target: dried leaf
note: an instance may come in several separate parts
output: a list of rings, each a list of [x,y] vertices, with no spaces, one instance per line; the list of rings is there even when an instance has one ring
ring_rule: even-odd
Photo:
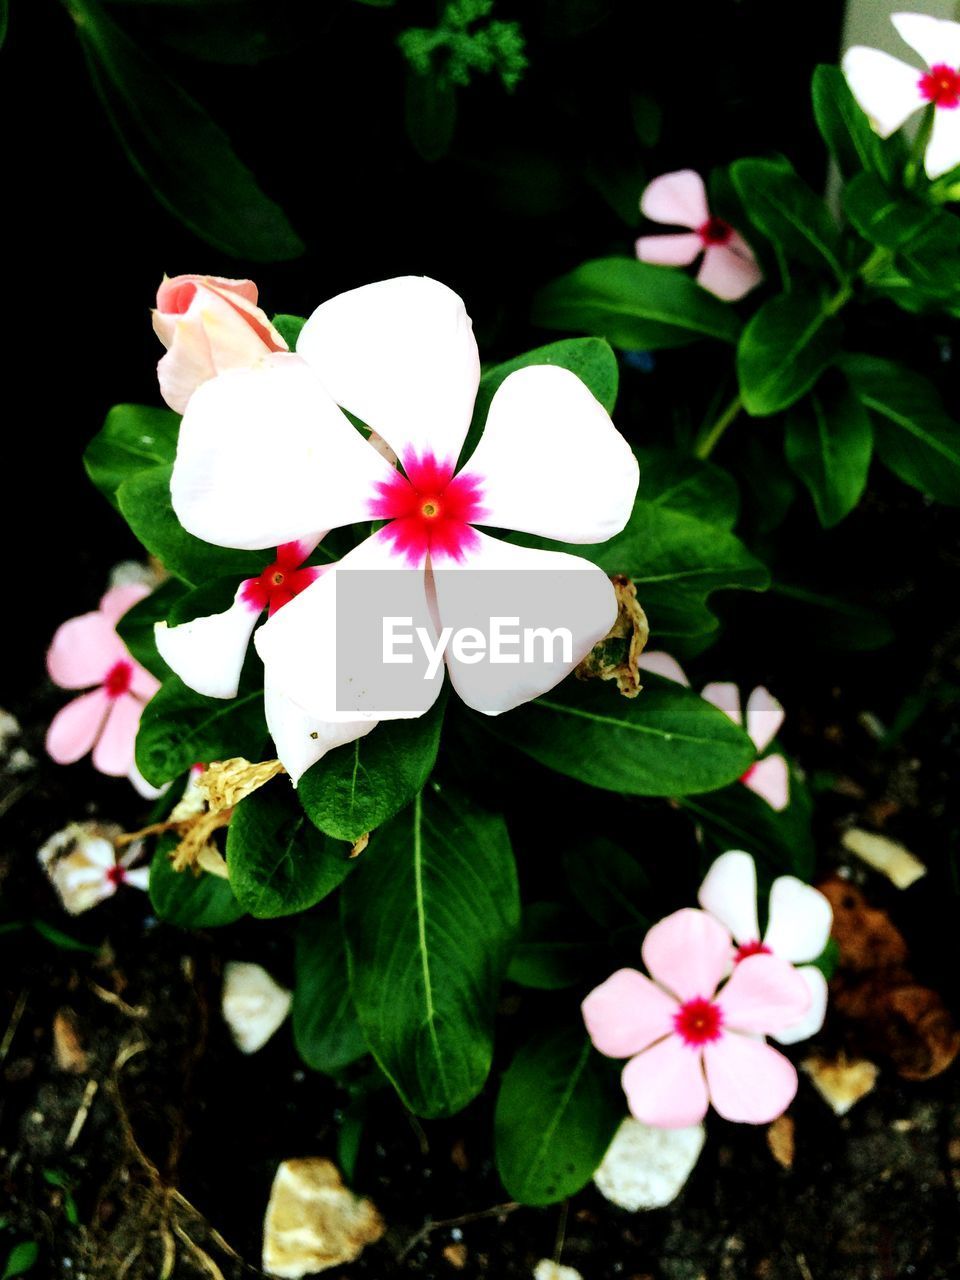
[[[873,1090],[878,1074],[878,1067],[873,1063],[863,1059],[848,1059],[842,1053],[835,1061],[816,1055],[811,1055],[800,1064],[820,1094],[837,1115],[845,1115],[855,1103]]]
[[[858,828],[853,828],[843,833],[842,840],[843,847],[860,858],[875,870],[887,876],[898,889],[905,889],[928,873],[926,866],[901,844],[886,837]]]
[[[771,1153],[778,1164],[787,1171],[793,1167],[795,1152],[795,1122],[791,1116],[784,1114],[777,1118],[769,1127],[767,1131],[767,1143]]]
[[[625,575],[615,575],[611,577],[618,604],[618,616],[609,634],[593,648],[576,669],[576,676],[582,680],[596,679],[615,680],[621,695],[630,698],[637,697],[642,687],[639,677],[639,660],[649,636],[649,628],[645,613],[637,599],[636,585]]]

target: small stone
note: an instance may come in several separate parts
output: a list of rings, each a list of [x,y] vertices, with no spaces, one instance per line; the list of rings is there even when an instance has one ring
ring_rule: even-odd
[[[454,1243],[446,1246],[442,1251],[444,1259],[453,1267],[457,1270],[461,1270],[465,1267],[468,1256],[468,1251],[466,1246],[461,1243]]]
[[[672,1129],[659,1128],[645,1125],[633,1118],[627,1118],[622,1123],[593,1179],[597,1187],[608,1200],[631,1212],[666,1206],[676,1198],[696,1164],[705,1141],[703,1125]]]
[[[550,1260],[544,1259],[537,1263],[533,1273],[535,1280],[583,1280],[581,1273],[573,1268],[559,1265]]]
[[[873,1090],[878,1074],[878,1067],[873,1063],[863,1059],[848,1059],[843,1055],[834,1061],[812,1054],[800,1064],[819,1093],[838,1116],[845,1115],[854,1104]]]
[[[884,836],[858,828],[852,828],[842,834],[842,843],[845,849],[854,854],[875,870],[886,876],[898,889],[905,889],[927,874],[927,867],[904,846]]]
[[[344,1185],[340,1172],[330,1160],[315,1157],[284,1161],[279,1165],[274,1180],[264,1222],[263,1269],[273,1276],[293,1280],[354,1261],[366,1246],[379,1240],[385,1232],[385,1225],[372,1201],[357,1196]]]
[[[52,1027],[54,1056],[57,1069],[74,1074],[82,1074],[88,1069],[88,1056],[83,1047],[77,1027],[75,1016],[71,1010],[62,1008],[55,1014]]]
[[[237,1046],[243,1053],[250,1054],[261,1048],[277,1030],[289,1013],[292,997],[290,991],[280,986],[262,966],[246,962],[230,961],[225,965],[222,1004],[223,1015]]]
[[[767,1145],[776,1161],[783,1169],[790,1170],[793,1165],[795,1153],[795,1123],[791,1116],[784,1114],[776,1119],[769,1127],[767,1131]]]

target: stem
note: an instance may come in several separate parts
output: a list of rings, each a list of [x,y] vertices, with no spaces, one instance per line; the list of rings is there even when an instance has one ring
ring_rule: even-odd
[[[738,416],[743,407],[742,399],[737,395],[726,407],[713,424],[708,428],[700,432],[694,444],[694,456],[702,460],[707,459],[726,430]]]
[[[911,153],[904,170],[904,184],[907,190],[913,190],[916,186],[922,172],[925,153],[931,137],[935,115],[935,107],[932,102],[925,110],[911,149]]]

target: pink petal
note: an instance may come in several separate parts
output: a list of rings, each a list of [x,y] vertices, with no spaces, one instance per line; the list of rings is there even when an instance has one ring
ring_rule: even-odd
[[[745,958],[735,968],[732,975],[716,999],[724,1014],[724,1025],[735,1031],[759,1034],[766,1034],[794,1024],[809,1011],[811,997],[809,989],[792,965],[775,955],[759,953]]]
[[[779,701],[761,686],[753,690],[748,699],[746,710],[746,725],[747,731],[758,753],[762,753],[772,742],[783,723],[785,716],[784,710]]]
[[[783,1113],[795,1096],[798,1081],[795,1068],[784,1056],[763,1041],[734,1033],[723,1036],[718,1042],[705,1046],[704,1061],[711,1103],[722,1117],[733,1122],[757,1124],[768,1123]]]
[[[686,1047],[677,1036],[672,1035],[629,1061],[622,1074],[622,1083],[632,1115],[642,1123],[665,1128],[680,1128],[698,1123],[705,1115],[708,1105],[708,1095],[700,1050]]]
[[[689,681],[678,661],[664,651],[653,651],[642,654],[638,663],[639,667],[685,686],[689,688]]]
[[[789,805],[789,768],[784,757],[779,755],[773,755],[764,758],[750,768],[744,778],[744,785],[764,800],[776,811],[781,811]]]
[[[705,187],[702,178],[695,171],[687,169],[662,175],[648,185],[641,199],[641,210],[646,217],[653,221],[670,225],[679,225],[697,229],[707,222],[710,216]]]
[[[581,1006],[585,1023],[592,1042],[599,1051],[610,1057],[617,1058],[633,1056],[672,1032],[677,1003],[644,975],[632,969],[620,969],[586,997]]]
[[[126,585],[118,586],[108,590],[101,599],[99,606],[100,611],[110,623],[114,624],[137,603],[151,594],[151,588],[144,583],[134,583]]]
[[[742,724],[742,717],[739,690],[735,684],[726,682],[713,682],[706,685],[702,691],[702,697],[707,701],[722,711],[737,724]]]
[[[700,906],[728,928],[738,943],[760,941],[757,907],[757,883],[755,862],[751,855],[742,851],[729,851],[717,858],[710,868],[699,890],[698,899]]]
[[[46,738],[46,751],[57,764],[68,764],[76,762],[89,752],[95,743],[110,707],[110,701],[104,690],[96,689],[71,701],[58,712],[49,726]]]
[[[780,1044],[793,1044],[815,1035],[823,1026],[828,1000],[828,988],[826,979],[821,971],[814,966],[808,965],[796,969],[797,974],[807,985],[811,999],[809,1011],[797,1022],[793,1023],[772,1035]]]
[[[690,233],[647,236],[638,238],[635,245],[637,259],[643,262],[662,265],[681,266],[690,265],[703,250],[703,243],[699,235]]]
[[[833,915],[829,900],[817,889],[792,876],[782,876],[774,881],[770,892],[769,922],[764,941],[775,955],[793,964],[809,962],[820,956],[826,946],[831,930]]]
[[[737,301],[757,286],[763,279],[762,273],[752,253],[748,252],[748,256],[736,251],[732,242],[721,246],[714,245],[707,248],[697,278],[702,287],[724,301]]]
[[[152,699],[160,686],[160,681],[148,671],[134,661],[130,684],[130,692],[144,703]]]
[[[710,999],[728,968],[732,946],[731,936],[726,928],[706,912],[691,908],[684,908],[661,920],[648,931],[642,947],[643,960],[652,978],[682,1001],[697,997]]]
[[[126,649],[110,623],[101,612],[91,612],[68,620],[59,627],[47,652],[47,669],[51,679],[62,687],[71,689],[88,687],[102,682],[114,664],[128,657]]]
[[[100,772],[112,776],[124,776],[128,773],[134,761],[134,746],[143,704],[127,693],[114,700],[102,732],[94,749],[93,764]]]

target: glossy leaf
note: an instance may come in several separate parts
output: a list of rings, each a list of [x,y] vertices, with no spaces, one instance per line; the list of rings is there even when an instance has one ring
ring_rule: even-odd
[[[161,837],[150,865],[149,896],[154,910],[161,921],[187,929],[204,929],[224,926],[240,918],[245,910],[237,901],[227,880],[208,872],[188,870],[179,873],[173,870],[169,856],[177,844],[176,837],[168,834]]]
[[[888,183],[903,166],[903,143],[899,136],[883,141],[876,133],[854,97],[840,68],[833,65],[820,65],[814,70],[812,90],[814,116],[819,130],[844,177],[851,177],[866,169],[878,174]]]
[[[839,256],[839,232],[831,214],[823,200],[799,177],[790,162],[781,157],[774,159],[743,158],[734,162],[730,170],[732,181],[752,223],[773,244],[789,256],[817,267],[827,266],[839,278],[844,278]]]
[[[157,621],[164,620],[184,594],[184,586],[178,580],[171,578],[160,585],[123,615],[117,625],[117,631],[132,655],[139,663],[161,680],[170,675],[170,670],[157,651],[154,635],[154,626]]]
[[[839,352],[842,329],[839,319],[831,314],[815,296],[804,293],[787,293],[769,300],[754,314],[743,333],[737,352],[737,371],[744,407],[752,416],[768,416],[791,406],[815,385],[822,372]]]
[[[180,417],[170,410],[141,405],[119,404],[110,409],[102,427],[84,451],[84,464],[90,480],[114,506],[118,507],[117,492],[124,481],[140,472],[173,462],[176,451]]]
[[[301,1057],[312,1069],[334,1076],[368,1052],[352,1001],[342,932],[338,918],[314,915],[303,918],[296,933],[295,976],[292,1009],[293,1040]]]
[[[228,700],[206,698],[190,689],[177,676],[170,676],[143,710],[136,742],[137,766],[149,783],[160,786],[186,772],[194,765],[241,756],[251,760],[261,759],[267,736],[263,710],[263,690],[244,680],[238,697]]]
[[[873,429],[869,415],[856,395],[844,381],[828,385],[826,379],[823,386],[789,411],[786,422],[785,451],[790,466],[806,485],[813,499],[820,522],[824,527],[832,527],[850,513],[860,500],[866,485],[873,448]]]

